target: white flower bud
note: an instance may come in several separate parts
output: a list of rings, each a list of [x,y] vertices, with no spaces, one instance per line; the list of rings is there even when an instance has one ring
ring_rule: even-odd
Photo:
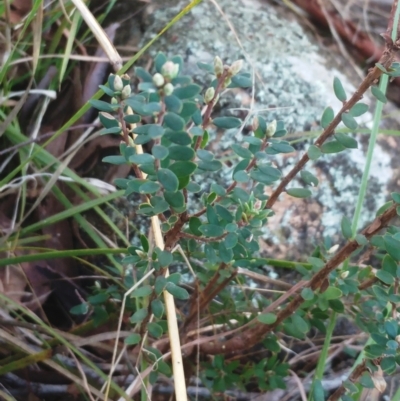
[[[243,65],[243,60],[236,60],[229,68],[229,76],[233,77],[234,76],[242,69]]]
[[[179,69],[179,64],[176,64],[171,61],[167,61],[162,67],[161,69],[161,73],[163,76],[165,78],[169,80],[173,79],[174,78],[178,75]]]
[[[142,259],[147,259],[147,253],[144,252],[140,250],[135,250],[136,254]]]
[[[155,75],[154,73],[153,79],[152,79],[155,86],[158,87],[162,87],[164,85],[165,81],[164,77],[160,73],[156,73]]]
[[[111,100],[111,104],[118,104],[119,103],[117,99],[114,97],[112,97]]]
[[[168,83],[164,86],[163,90],[165,95],[168,96],[172,94],[174,90],[174,86],[170,83]]]
[[[222,61],[220,57],[216,56],[214,59],[214,70],[215,74],[217,77],[218,78],[220,77],[223,71],[223,65]]]
[[[204,96],[204,100],[206,104],[210,103],[213,99],[215,95],[215,89],[213,87],[209,87],[206,91]]]
[[[127,85],[122,89],[121,94],[122,99],[124,99],[128,98],[131,94],[131,86],[129,85]]]
[[[253,119],[251,128],[254,133],[258,128],[259,126],[259,120],[257,116],[256,115]]]
[[[277,126],[277,122],[278,121],[274,120],[267,126],[266,133],[266,137],[269,138],[270,138],[275,134]]]
[[[116,75],[115,75],[113,84],[114,90],[115,91],[122,91],[122,90],[124,86],[123,82],[120,76]]]
[[[231,79],[230,77],[226,77],[223,84],[223,88],[224,88],[228,87],[231,83]]]

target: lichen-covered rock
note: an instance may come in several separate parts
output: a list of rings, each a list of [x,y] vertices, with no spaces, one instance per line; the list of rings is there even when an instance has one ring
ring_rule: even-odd
[[[348,94],[352,93],[360,80],[359,76],[347,76],[333,67],[340,54],[333,56],[297,22],[287,9],[277,7],[268,2],[255,0],[218,0],[218,6],[211,1],[204,1],[172,27],[149,51],[153,57],[159,50],[170,56],[178,54],[184,56],[185,72],[204,84],[208,82],[206,75],[196,67],[198,61],[211,62],[217,54],[227,65],[238,59],[245,59],[245,67],[254,73],[255,90],[233,90],[222,103],[220,113],[249,118],[257,113],[269,121],[282,119],[289,130],[289,137],[294,137],[294,133],[304,133],[303,138],[319,128],[319,120],[325,107],[329,105],[337,111],[341,104],[334,95],[332,85],[334,76],[339,76]],[[275,257],[284,256],[301,257],[325,236],[331,237],[332,243],[340,241],[340,220],[344,214],[352,220],[366,158],[367,136],[359,136],[359,149],[324,156],[315,163],[309,163],[306,169],[315,174],[320,183],[309,200],[298,200],[283,194],[274,208],[276,215],[271,219],[268,227],[266,251]],[[385,141],[376,147],[369,180],[368,195],[360,222],[361,227],[372,219],[376,211],[388,197],[388,184],[393,173],[390,148]],[[144,36],[143,44],[153,37],[185,6],[186,2],[170,1],[168,7],[156,8],[152,14]],[[285,174],[290,170],[304,151],[310,139],[297,143],[298,152],[272,159]],[[231,144],[241,139],[245,132],[228,131],[221,139],[218,146],[222,154]],[[208,177],[209,180],[230,180],[226,171],[220,178]],[[367,113],[360,122],[369,123],[373,117]],[[300,182],[293,182],[291,186],[299,186]],[[363,99],[367,104],[372,102],[368,99]],[[399,142],[393,140],[397,148]]]

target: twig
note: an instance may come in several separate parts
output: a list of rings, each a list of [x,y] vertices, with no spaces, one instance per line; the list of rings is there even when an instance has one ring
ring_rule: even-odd
[[[359,87],[348,101],[344,102],[342,107],[331,123],[329,125],[323,132],[319,138],[315,141],[314,145],[320,147],[329,138],[334,134],[334,131],[341,122],[342,121],[341,116],[352,108],[363,96],[370,87],[375,84],[383,72],[375,66],[370,70],[368,74],[362,82]],[[283,179],[267,201],[265,208],[271,209],[280,195],[285,190],[286,186],[290,183],[306,164],[310,160],[308,155],[306,152],[299,161]],[[386,69],[389,69],[395,57],[395,52],[399,49],[397,41],[393,42],[388,33],[382,34],[382,35],[386,43],[385,49],[379,61]],[[388,32],[391,32],[391,28],[393,27],[393,8],[388,26]],[[395,0],[393,6],[393,7],[397,6],[397,0]]]
[[[211,341],[202,344],[201,348],[202,352],[209,354],[236,354],[253,346],[259,340],[260,336],[264,336],[275,329],[284,320],[295,312],[305,300],[298,292],[285,308],[276,314],[277,318],[275,323],[269,325],[263,324],[255,319],[241,328],[251,325],[251,328],[226,341],[227,332],[220,335],[219,341]],[[307,282],[302,282],[297,284],[289,291],[290,295],[294,294],[298,289],[307,287],[315,291],[321,288],[330,273],[335,269],[355,251],[360,247],[356,240],[351,240],[334,256],[326,263],[324,267]],[[397,215],[396,211],[397,205],[394,205],[375,219],[362,233],[368,240],[391,222],[390,221]],[[270,306],[263,311],[263,313],[269,312],[276,308],[277,304],[273,304],[274,308]],[[284,297],[287,298],[287,293]]]

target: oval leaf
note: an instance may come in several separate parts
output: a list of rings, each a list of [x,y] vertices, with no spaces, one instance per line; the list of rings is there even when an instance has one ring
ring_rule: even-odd
[[[286,190],[287,194],[293,197],[300,198],[306,198],[310,196],[311,196],[312,192],[308,189],[304,188],[291,188]]]
[[[230,129],[239,127],[242,123],[240,119],[233,117],[218,117],[213,120],[213,124],[219,128]]]
[[[349,113],[344,113],[341,115],[341,119],[344,125],[350,129],[353,130],[357,129],[358,125],[356,121],[353,116]]]
[[[276,314],[270,313],[266,313],[264,314],[258,315],[257,320],[264,324],[272,324],[276,322],[277,318]]]
[[[333,107],[327,107],[324,111],[322,116],[321,119],[321,125],[324,129],[328,127],[331,122],[333,121],[334,117],[334,112],[332,108]]]
[[[334,92],[336,96],[341,102],[345,102],[347,98],[345,91],[341,82],[339,78],[335,76],[333,84]]]
[[[177,177],[172,171],[168,169],[160,168],[157,172],[157,177],[158,181],[162,184],[166,191],[172,192],[176,192],[178,190],[179,182],[178,178]]]

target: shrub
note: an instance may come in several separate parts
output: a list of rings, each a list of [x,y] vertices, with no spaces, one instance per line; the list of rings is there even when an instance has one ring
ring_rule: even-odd
[[[123,263],[136,272],[137,282],[126,294],[136,301],[129,304],[133,334],[126,339],[127,344],[148,347],[141,357],[154,364],[153,383],[159,373],[170,374],[169,366],[161,356],[168,349],[164,334],[172,335],[165,319],[175,315],[174,309],[166,314],[162,294],[172,295],[181,307],[179,331],[184,359],[196,363],[197,354],[214,357],[201,363],[200,377],[205,385],[220,393],[235,387],[245,389],[255,382],[259,391],[284,387],[289,366],[280,358],[282,335],[302,339],[312,330],[326,333],[326,338],[310,395],[316,400],[325,399],[321,381],[328,350],[337,316],[342,314],[354,320],[360,329],[370,336],[371,341],[364,349],[364,359],[332,397],[346,399],[359,389],[352,383],[358,381],[364,386],[382,388],[382,371],[392,375],[400,361],[398,350],[399,327],[396,316],[400,253],[400,229],[389,224],[399,210],[400,194],[392,193],[392,199],[378,211],[376,219],[362,231],[357,234],[357,221],[344,216],[341,225],[345,245],[336,251],[318,247],[305,264],[265,259],[259,253],[259,239],[280,195],[302,198],[312,197],[312,188],[318,184],[317,178],[302,168],[310,161],[314,161],[324,153],[334,153],[358,147],[353,135],[334,132],[340,122],[352,130],[357,130],[356,118],[367,111],[368,107],[358,101],[369,87],[380,102],[386,101],[382,88],[372,86],[382,73],[392,76],[399,75],[399,65],[393,61],[389,40],[381,63],[371,70],[356,93],[348,99],[340,80],[335,78],[333,88],[343,107],[337,114],[328,106],[321,117],[322,134],[308,149],[299,162],[285,177],[271,162],[271,155],[294,152],[294,148],[284,139],[286,132],[282,121],[266,121],[260,116],[254,118],[242,143],[232,144],[228,167],[221,156],[213,151],[211,129],[241,131],[246,123],[234,116],[212,117],[220,96],[230,88],[251,86],[250,74],[241,71],[241,60],[227,66],[216,56],[213,65],[198,63],[199,67],[212,77],[209,87],[203,89],[181,73],[183,61],[179,56],[168,59],[161,52],[154,61],[155,72],[151,74],[138,66],[134,71],[140,82],[135,93],[131,93],[130,76],[110,75],[107,86],[100,87],[111,97],[111,103],[97,100],[90,103],[99,110],[104,134],[122,135],[120,155],[106,157],[103,161],[114,164],[126,163],[133,166],[135,177],[118,179],[115,183],[129,195],[135,193],[142,197],[136,213],[151,218],[155,237],[154,247],[146,232],[141,235],[141,246],[131,246]],[[255,290],[246,291],[262,273],[262,264],[293,265],[301,277],[300,281],[279,297],[267,298]],[[228,170],[232,181],[227,187],[214,183],[208,186],[204,176]],[[374,254],[376,263],[366,266],[358,265],[356,256],[364,250]],[[235,357],[257,346],[260,356],[251,360]],[[301,174],[305,187],[287,187],[297,174]],[[211,322],[214,330],[208,334],[199,334]],[[146,153],[141,147],[150,144]],[[168,267],[175,271],[169,276]]]

